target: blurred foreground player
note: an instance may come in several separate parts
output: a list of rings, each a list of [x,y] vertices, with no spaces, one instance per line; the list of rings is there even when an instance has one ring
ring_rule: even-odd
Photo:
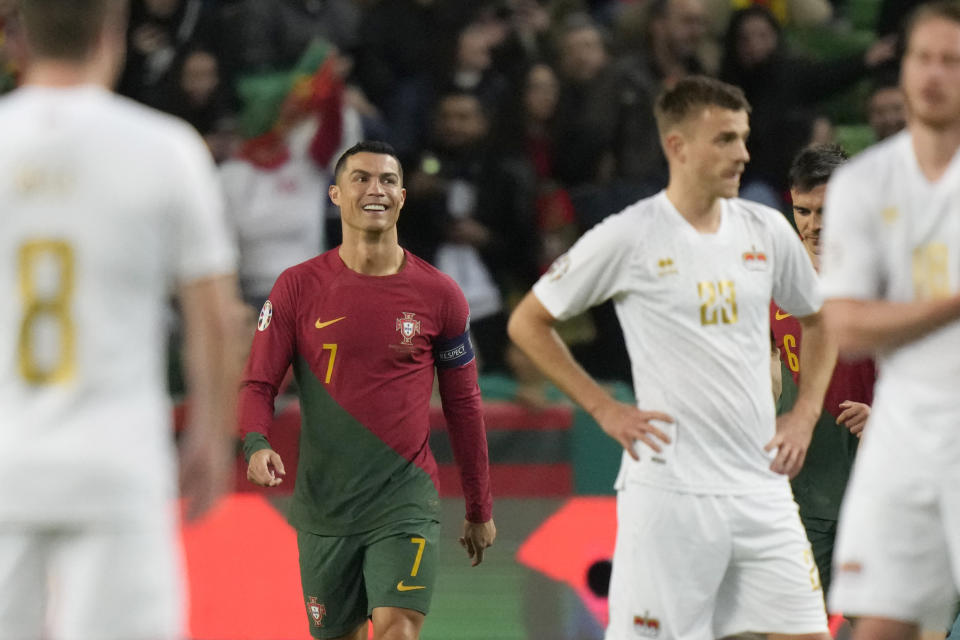
[[[453,280],[399,246],[396,223],[405,198],[402,169],[393,149],[384,143],[362,142],[346,151],[338,161],[329,195],[341,214],[343,245],[282,272],[264,305],[244,379],[240,410],[249,480],[261,486],[277,486],[282,480],[283,462],[267,441],[278,387],[291,363],[300,389],[302,420],[298,473],[288,519],[297,530],[304,604],[313,637],[365,639],[370,616],[377,640],[412,640],[418,637],[433,594],[438,558],[439,505],[436,462],[429,448],[429,406],[435,373],[466,500],[462,542],[476,566],[495,539],[486,442],[475,360],[469,338],[469,313],[465,298]]]
[[[239,370],[240,305],[236,298],[235,251],[228,236],[212,160],[200,137],[186,123],[118,97],[109,92],[123,59],[126,6],[116,0],[22,0],[20,16],[29,52],[23,87],[0,101],[0,295],[7,305],[8,321],[0,334],[0,442],[0,639],[166,640],[182,637],[181,559],[177,534],[175,452],[170,425],[171,409],[165,386],[166,305],[172,285],[177,288],[184,317],[191,412],[181,451],[181,479],[190,517],[207,511],[231,479],[232,437]]]
[[[943,629],[948,625],[960,575],[960,404],[960,154],[960,2],[935,2],[919,7],[909,23],[901,79],[909,113],[907,129],[863,153],[836,172],[827,189],[823,279],[825,313],[843,352],[878,354],[879,375],[869,426],[865,432],[840,515],[830,607],[861,619],[854,629],[857,640],[904,640],[917,637],[920,628]]]

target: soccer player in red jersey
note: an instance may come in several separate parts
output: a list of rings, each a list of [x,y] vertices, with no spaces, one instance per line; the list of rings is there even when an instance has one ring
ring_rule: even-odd
[[[275,395],[291,363],[299,386],[303,417],[297,479],[288,518],[297,531],[303,594],[312,636],[320,638],[366,639],[368,616],[378,640],[417,639],[432,597],[438,554],[439,506],[436,463],[429,447],[428,409],[435,373],[467,504],[461,541],[476,566],[495,538],[486,443],[474,357],[468,333],[469,309],[455,281],[399,246],[396,223],[405,198],[402,169],[393,149],[381,142],[362,142],[346,151],[338,161],[329,195],[342,214],[343,245],[282,272],[262,310],[239,401],[249,480],[263,487],[282,483],[283,463],[268,441]]]
[[[870,413],[876,373],[871,359],[838,360],[825,396],[823,410],[815,427],[803,468],[791,483],[802,521],[812,547],[824,594],[828,593],[832,574],[832,558],[841,501],[846,487],[858,441]],[[827,182],[834,171],[846,161],[847,156],[840,147],[833,145],[817,145],[802,150],[794,160],[789,177],[794,218],[804,246],[815,269],[820,268],[820,235]],[[782,362],[782,393],[777,413],[789,412],[796,396],[797,385],[804,368],[798,356],[802,340],[800,324],[795,317],[782,311],[774,302],[770,305],[770,321]]]

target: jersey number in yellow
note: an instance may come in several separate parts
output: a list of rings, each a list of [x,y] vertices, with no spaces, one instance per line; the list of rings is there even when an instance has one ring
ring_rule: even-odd
[[[912,268],[915,293],[917,299],[922,300],[942,299],[950,296],[949,253],[946,244],[940,243],[932,243],[916,248],[913,253]]]
[[[735,324],[738,318],[735,286],[732,281],[702,281],[698,283],[698,293],[701,301],[700,312],[701,325],[706,326],[721,324]]]
[[[64,241],[44,239],[30,241],[21,245],[18,255],[18,263],[20,290],[24,310],[19,330],[18,351],[19,372],[29,384],[40,385],[66,382],[74,375],[76,358],[75,329],[70,310],[74,287],[74,256],[72,248]],[[40,357],[37,346],[38,334],[45,323],[52,323],[58,336],[58,349],[55,357]],[[47,281],[40,283],[38,276],[42,270],[55,266],[57,275],[54,286],[45,286]]]

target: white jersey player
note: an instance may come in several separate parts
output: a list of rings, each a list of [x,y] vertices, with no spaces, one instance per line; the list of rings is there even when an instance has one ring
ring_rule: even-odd
[[[919,628],[946,629],[960,578],[960,372],[960,2],[938,3],[920,7],[910,23],[901,80],[910,111],[908,130],[863,153],[835,174],[827,188],[823,280],[828,322],[836,330],[841,350],[877,353],[879,369],[874,406],[841,511],[834,565],[836,573],[830,606],[860,618],[854,638],[906,639],[916,637]]]
[[[31,56],[22,87],[0,101],[0,296],[6,302],[8,322],[0,334],[0,528],[0,638],[169,639],[182,633],[176,494],[176,461],[165,382],[166,304],[173,287],[178,286],[186,327],[188,373],[193,394],[190,424],[183,441],[183,485],[190,515],[205,512],[224,489],[230,476],[234,392],[239,358],[228,342],[238,336],[235,288],[235,251],[229,239],[212,161],[199,136],[182,122],[116,96],[108,90],[123,57],[125,3],[113,0],[22,0],[21,16]]]
[[[660,97],[655,110],[672,177],[666,190],[606,219],[577,242],[534,287],[511,317],[510,334],[526,354],[626,449],[618,478],[618,530],[610,589],[609,640],[655,637],[660,639],[707,640],[743,633],[777,633],[783,637],[826,638],[826,616],[815,565],[787,480],[801,467],[834,360],[824,343],[816,276],[800,241],[783,216],[773,209],[735,198],[747,156],[748,105],[740,90],[715,80],[697,77],[683,80]],[[625,335],[639,408],[617,403],[576,364],[552,330],[553,323],[611,298]],[[776,422],[769,371],[769,304],[771,298],[804,323],[804,361],[823,363],[806,374],[795,411]]]

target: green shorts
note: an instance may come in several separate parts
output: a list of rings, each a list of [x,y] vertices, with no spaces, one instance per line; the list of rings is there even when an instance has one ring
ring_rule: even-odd
[[[837,521],[818,518],[806,517],[801,516],[802,521],[810,543],[819,572],[824,595],[828,593],[832,580],[832,560],[837,530]]]
[[[365,621],[376,607],[394,607],[412,609],[427,615],[434,588],[438,558],[439,523],[431,520],[411,520],[387,525],[371,531],[343,537],[322,536],[300,531],[297,535],[301,581],[311,635],[316,638],[333,638],[347,634]]]

